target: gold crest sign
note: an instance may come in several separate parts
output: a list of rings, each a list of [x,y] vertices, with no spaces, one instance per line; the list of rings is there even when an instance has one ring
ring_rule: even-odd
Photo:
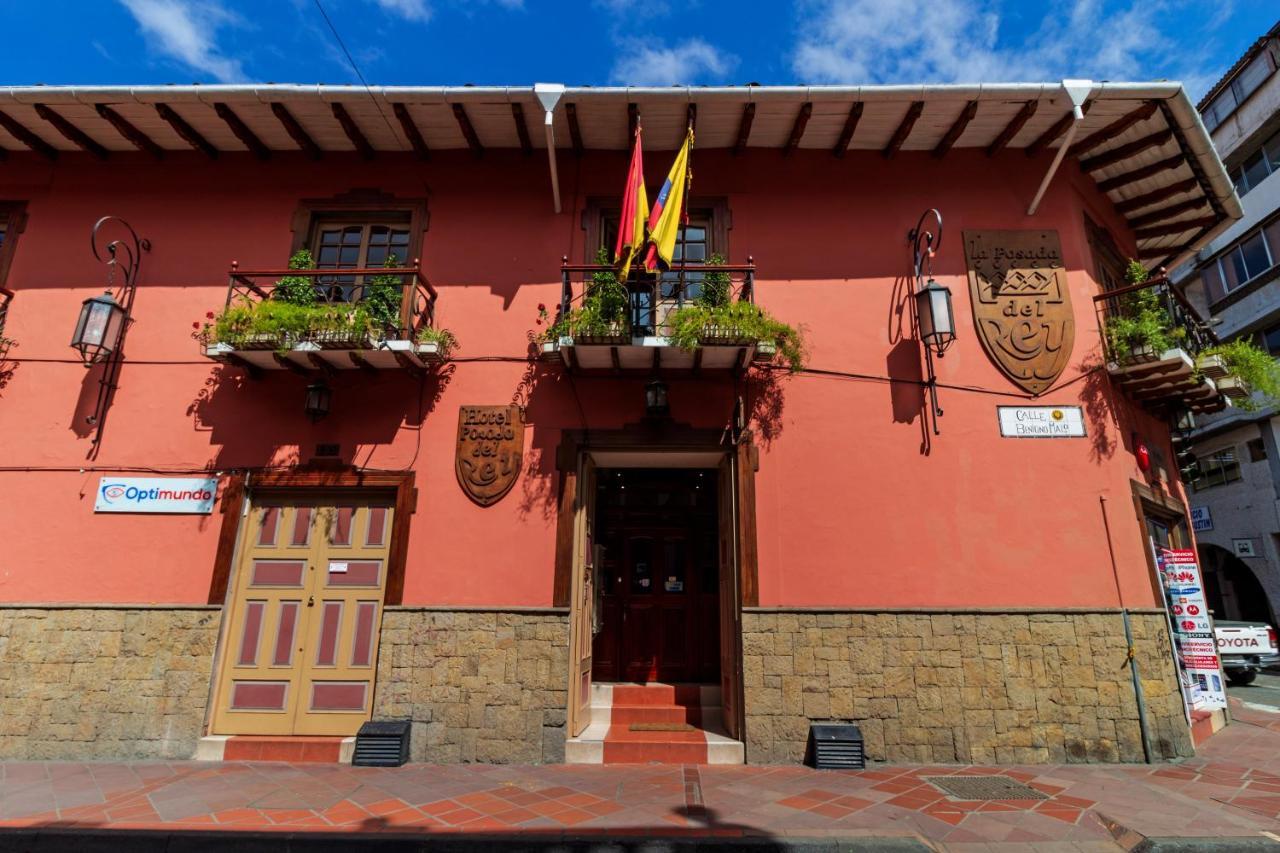
[[[520,473],[524,440],[524,423],[519,406],[461,406],[459,412],[458,433],[456,453],[456,472],[459,483],[470,499],[481,506],[490,506],[509,493]]]
[[[1074,320],[1058,234],[1052,230],[964,231],[964,245],[976,331],[989,357],[1007,377],[1033,395],[1043,393],[1061,375],[1071,355],[1074,338]]]

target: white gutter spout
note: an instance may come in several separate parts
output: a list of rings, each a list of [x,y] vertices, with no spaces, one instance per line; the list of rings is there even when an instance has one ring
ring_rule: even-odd
[[[1027,211],[1028,216],[1034,215],[1061,163],[1069,149],[1084,117],[1083,106],[1093,87],[1093,82],[1088,80],[1062,80],[1062,88],[1072,104],[1072,121]]]
[[[558,214],[562,211],[561,199],[558,178],[557,157],[554,133],[554,111],[565,91],[565,86],[561,84],[535,83],[534,92],[544,110],[544,123],[553,197],[554,212]]]

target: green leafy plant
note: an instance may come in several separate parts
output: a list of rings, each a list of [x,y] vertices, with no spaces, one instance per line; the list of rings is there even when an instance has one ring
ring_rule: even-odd
[[[403,287],[402,275],[382,274],[368,277],[364,285],[361,304],[368,313],[377,331],[381,334],[398,333],[401,325],[401,314]],[[383,264],[384,268],[394,268],[399,265],[397,255],[390,253]]]
[[[314,305],[317,300],[317,292],[313,278],[302,276],[284,276],[278,280],[272,295],[272,299],[300,306]],[[311,251],[305,248],[297,251],[289,259],[288,268],[292,270],[307,270],[315,268],[315,262]]]
[[[1157,292],[1152,288],[1145,288],[1119,297],[1118,312],[1106,320],[1104,327],[1109,347],[1114,357],[1125,360],[1136,350],[1149,350],[1157,355],[1180,345],[1185,340],[1186,332],[1184,328],[1174,326],[1172,319],[1161,303]],[[1139,262],[1131,260],[1126,269],[1126,280],[1130,285],[1143,284],[1149,277],[1149,273]]]
[[[629,293],[624,283],[620,282],[612,269],[604,269],[593,273],[591,283],[587,285],[581,305],[572,309],[549,326],[538,338],[540,342],[556,341],[563,337],[580,338],[623,336],[629,335],[627,312]],[[601,248],[596,255],[596,264],[608,267],[610,261],[607,249]]]
[[[796,328],[775,319],[762,309],[752,303],[740,301],[726,304],[711,306],[695,303],[681,307],[667,316],[668,338],[671,344],[687,349],[694,349],[710,341],[740,340],[774,344],[791,371],[796,373],[803,368],[807,353],[803,333]]]
[[[1251,411],[1280,401],[1280,363],[1264,349],[1247,339],[1238,339],[1209,348],[1204,354],[1220,356],[1228,374],[1239,379],[1252,392],[1261,394],[1264,399],[1260,402],[1251,397],[1240,400],[1237,404],[1240,408]]]
[[[710,272],[703,274],[700,293],[695,299],[695,303],[703,307],[712,308],[720,307],[729,304],[731,293],[731,281],[729,273],[723,272]],[[726,265],[726,258],[717,254],[712,254],[707,259],[708,265]]]
[[[418,337],[419,343],[433,343],[437,344],[440,357],[448,358],[457,346],[457,338],[450,329],[427,326],[420,330]]]

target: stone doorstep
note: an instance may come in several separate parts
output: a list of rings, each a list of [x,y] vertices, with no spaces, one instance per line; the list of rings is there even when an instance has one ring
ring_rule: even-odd
[[[288,736],[206,735],[197,742],[195,761],[224,761],[243,760],[351,764],[356,737],[324,736]]]
[[[722,726],[722,709],[720,700],[720,685],[699,685],[696,732],[628,732],[623,750],[617,750],[617,733],[612,741],[616,751],[626,752],[629,755],[653,756],[642,760],[646,763],[668,763],[660,757],[666,752],[670,754],[670,763],[690,763],[689,756],[705,746],[707,764],[745,765],[745,744],[728,737]],[[626,687],[634,700],[635,692],[631,689],[642,685],[593,683],[590,722],[579,736],[565,739],[565,764],[606,764],[605,743],[613,725],[614,687]],[[628,705],[628,708],[641,708],[654,711],[692,709],[692,705],[678,701]],[[652,684],[654,691],[666,693],[676,685]],[[696,741],[697,750],[691,750]]]

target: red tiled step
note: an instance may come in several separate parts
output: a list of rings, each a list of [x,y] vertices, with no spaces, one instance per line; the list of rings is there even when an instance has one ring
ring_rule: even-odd
[[[611,725],[603,743],[603,764],[667,763],[674,764],[705,764],[709,759],[705,732],[701,730],[667,732],[631,731],[629,725]]]
[[[701,686],[696,684],[673,685],[669,684],[648,684],[646,685],[615,685],[612,689],[612,700],[615,705],[679,705],[693,707],[701,707]]]
[[[689,707],[678,705],[622,705],[614,704],[611,709],[610,721],[615,724],[648,723],[687,723],[697,725],[702,721],[702,710],[701,706]]]
[[[306,736],[260,736],[238,735],[229,738],[226,742],[222,758],[226,761],[268,761],[337,763],[344,737]]]

